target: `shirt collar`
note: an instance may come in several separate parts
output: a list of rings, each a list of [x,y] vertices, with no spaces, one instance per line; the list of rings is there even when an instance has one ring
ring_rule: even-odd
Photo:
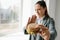
[[[44,16],[40,18],[38,16],[37,19],[43,20],[45,16]]]

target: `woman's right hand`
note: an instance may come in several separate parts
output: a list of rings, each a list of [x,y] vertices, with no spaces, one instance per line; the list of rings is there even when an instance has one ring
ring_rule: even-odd
[[[31,23],[35,23],[37,16],[36,15],[32,15],[31,22]]]
[[[37,15],[32,15],[32,18],[29,17],[28,22],[27,24],[34,23],[35,23],[37,17],[35,16]]]
[[[29,16],[28,23],[29,24],[31,22],[31,18]]]
[[[26,30],[27,29],[29,24],[31,23],[35,23],[37,17],[36,16],[36,15],[31,16],[33,17],[29,17],[28,22],[26,26]],[[33,29],[35,28],[30,28]]]

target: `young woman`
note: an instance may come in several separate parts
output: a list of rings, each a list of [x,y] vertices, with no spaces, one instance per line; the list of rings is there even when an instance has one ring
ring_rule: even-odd
[[[28,19],[28,22],[27,25],[31,23],[37,23],[37,24],[40,24],[40,26],[38,25],[37,29],[39,29],[39,27],[44,27],[46,29],[46,26],[48,30],[46,32],[40,33],[40,30],[39,30],[36,35],[30,34],[30,37],[29,40],[55,40],[55,38],[57,36],[57,33],[55,28],[55,22],[54,21],[53,18],[51,18],[48,14],[48,12],[47,12],[47,7],[45,1],[39,1],[35,4],[35,11],[36,11],[36,15],[31,16],[33,17]],[[26,27],[27,30],[27,27]],[[37,15],[37,16],[36,16]],[[49,36],[50,35],[50,36]]]

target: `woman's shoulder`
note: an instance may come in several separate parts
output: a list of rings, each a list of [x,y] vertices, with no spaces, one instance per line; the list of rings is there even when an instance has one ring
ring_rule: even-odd
[[[47,19],[51,20],[55,20],[51,17],[45,16],[43,20],[49,20]]]
[[[54,22],[54,19],[51,17],[48,18],[50,22]]]

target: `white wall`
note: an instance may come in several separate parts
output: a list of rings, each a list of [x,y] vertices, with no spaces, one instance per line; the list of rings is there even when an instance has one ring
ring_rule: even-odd
[[[55,19],[55,12],[56,6],[55,8],[56,4],[56,0],[45,0],[47,5],[48,12],[49,16]]]
[[[60,0],[56,0],[56,10],[55,17],[56,21],[55,19],[56,23],[56,24],[57,34],[58,34],[56,40],[60,40]]]

